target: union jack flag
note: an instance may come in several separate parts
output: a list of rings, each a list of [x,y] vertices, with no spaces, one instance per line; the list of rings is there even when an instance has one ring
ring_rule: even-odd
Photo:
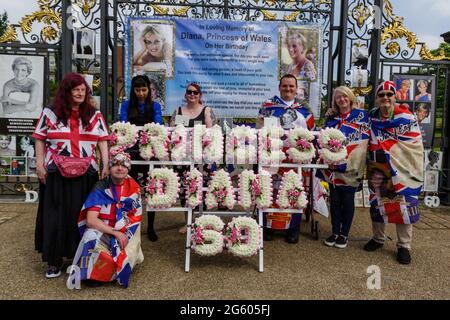
[[[133,266],[143,261],[143,257],[140,245],[140,226],[142,215],[142,210],[140,196],[140,187],[131,177],[127,177],[122,186],[115,186],[110,179],[99,181],[85,202],[81,211],[78,224],[81,240],[74,258],[74,265],[79,265],[81,272],[81,280],[90,279],[106,282],[117,280],[122,286],[127,287]],[[116,230],[125,233],[129,240],[127,247],[122,251],[116,238],[91,228],[87,228],[87,211],[94,211],[99,212],[99,217],[104,223],[112,226]]]
[[[371,217],[373,221],[389,223],[408,224],[417,222],[420,217],[418,207],[419,203],[418,199],[423,185],[423,146],[421,132],[417,121],[406,105],[396,105],[391,119],[382,119],[378,108],[372,111],[369,118],[371,131],[371,138],[369,146],[369,186],[373,174],[370,168],[377,165],[381,170],[385,168],[386,175],[392,180],[391,195],[386,197],[380,192],[376,192],[375,188],[370,188]]]
[[[327,120],[324,126],[339,129],[345,135],[346,139],[347,156],[345,160],[342,164],[336,166],[335,170],[319,170],[316,175],[323,180],[332,183],[336,186],[351,191],[355,191],[360,187],[364,172],[366,161],[366,154],[370,136],[368,117],[367,111],[358,109],[352,109],[350,113],[344,116],[338,115]]]

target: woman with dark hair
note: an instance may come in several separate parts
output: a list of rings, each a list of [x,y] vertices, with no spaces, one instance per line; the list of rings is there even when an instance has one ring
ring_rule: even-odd
[[[139,126],[143,126],[148,123],[153,123],[163,124],[161,109],[160,104],[152,100],[151,89],[151,83],[149,79],[146,75],[140,75],[133,77],[131,82],[130,99],[123,102],[121,106],[120,117],[120,121],[127,122]],[[129,173],[130,176],[142,185],[145,184],[148,176],[148,165],[133,165]],[[148,211],[147,237],[152,241],[157,241],[158,238],[154,229],[154,225],[155,211]],[[135,146],[126,151],[130,153],[132,160],[143,160],[139,154],[139,147],[137,143]]]
[[[108,166],[108,129],[101,113],[95,110],[91,103],[91,92],[83,76],[76,73],[68,73],[61,82],[57,91],[53,106],[44,108],[38,121],[32,137],[36,139],[35,145],[37,166],[36,170],[40,183],[40,199],[36,221],[35,242],[36,250],[42,253],[42,260],[48,262],[48,269],[45,276],[51,278],[60,276],[64,257],[71,259],[76,251],[80,238],[77,224],[79,213],[86,198],[99,177],[95,149],[99,146],[102,166],[101,179],[109,175]]]
[[[202,99],[203,94],[200,86],[195,83],[189,83],[186,88],[185,96],[184,96],[186,104],[177,108],[173,114],[170,121],[170,126],[174,127],[178,124],[176,120],[177,116],[187,120],[187,124],[183,122],[184,126],[192,128],[197,124],[202,124],[209,128],[211,128],[216,122],[215,116],[211,108],[204,105]],[[178,174],[180,177],[184,177],[184,173],[189,170],[188,167],[178,167]],[[185,193],[183,191],[180,195],[180,201],[182,206],[185,206],[186,201],[184,197]],[[182,234],[186,233],[187,229],[186,224],[178,230]],[[187,187],[184,184],[183,182],[183,187]],[[204,170],[207,169],[205,165]]]

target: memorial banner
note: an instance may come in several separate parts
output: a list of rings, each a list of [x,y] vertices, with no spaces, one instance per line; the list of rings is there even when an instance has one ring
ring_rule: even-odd
[[[170,115],[180,106],[184,104],[184,94],[187,85],[192,82],[199,83],[203,92],[203,103],[212,108],[218,117],[231,117],[252,118],[256,117],[262,102],[273,96],[278,94],[278,83],[281,76],[287,73],[295,74],[299,82],[299,93],[317,116],[319,107],[320,60],[317,53],[321,52],[320,45],[320,29],[316,26],[305,26],[284,22],[254,22],[207,20],[169,19],[130,18],[128,25],[126,73],[126,91],[129,95],[131,78],[138,74],[147,74],[151,77],[154,72],[166,72],[166,96],[164,115]]]

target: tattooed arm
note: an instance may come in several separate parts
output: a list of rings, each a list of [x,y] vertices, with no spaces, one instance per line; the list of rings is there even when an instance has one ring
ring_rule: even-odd
[[[205,117],[206,127],[209,128],[217,124],[217,119],[212,109],[213,108],[207,107],[205,111]]]

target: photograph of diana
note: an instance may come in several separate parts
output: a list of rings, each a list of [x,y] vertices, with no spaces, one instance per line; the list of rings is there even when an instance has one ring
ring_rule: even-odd
[[[318,73],[317,69],[318,63],[319,43],[319,31],[317,28],[295,27],[281,27],[279,33],[279,51],[280,77],[286,74],[291,74],[296,76],[298,80],[317,81],[318,77]]]
[[[94,48],[95,36],[95,31],[88,29],[82,29],[76,30],[75,45],[74,43],[75,48],[74,53],[75,58],[82,59],[87,59],[91,60],[95,59],[95,52]]]
[[[0,55],[0,81],[1,94],[0,113],[0,118],[28,118],[37,119],[41,113],[43,101],[44,89],[44,63],[45,59],[43,56],[13,55]]]
[[[160,71],[165,72],[166,78],[172,79],[174,75],[174,69],[175,27],[174,22],[167,21],[149,20],[136,19],[130,21],[130,27],[131,35],[130,39],[131,49],[130,47],[132,76],[149,72]]]

